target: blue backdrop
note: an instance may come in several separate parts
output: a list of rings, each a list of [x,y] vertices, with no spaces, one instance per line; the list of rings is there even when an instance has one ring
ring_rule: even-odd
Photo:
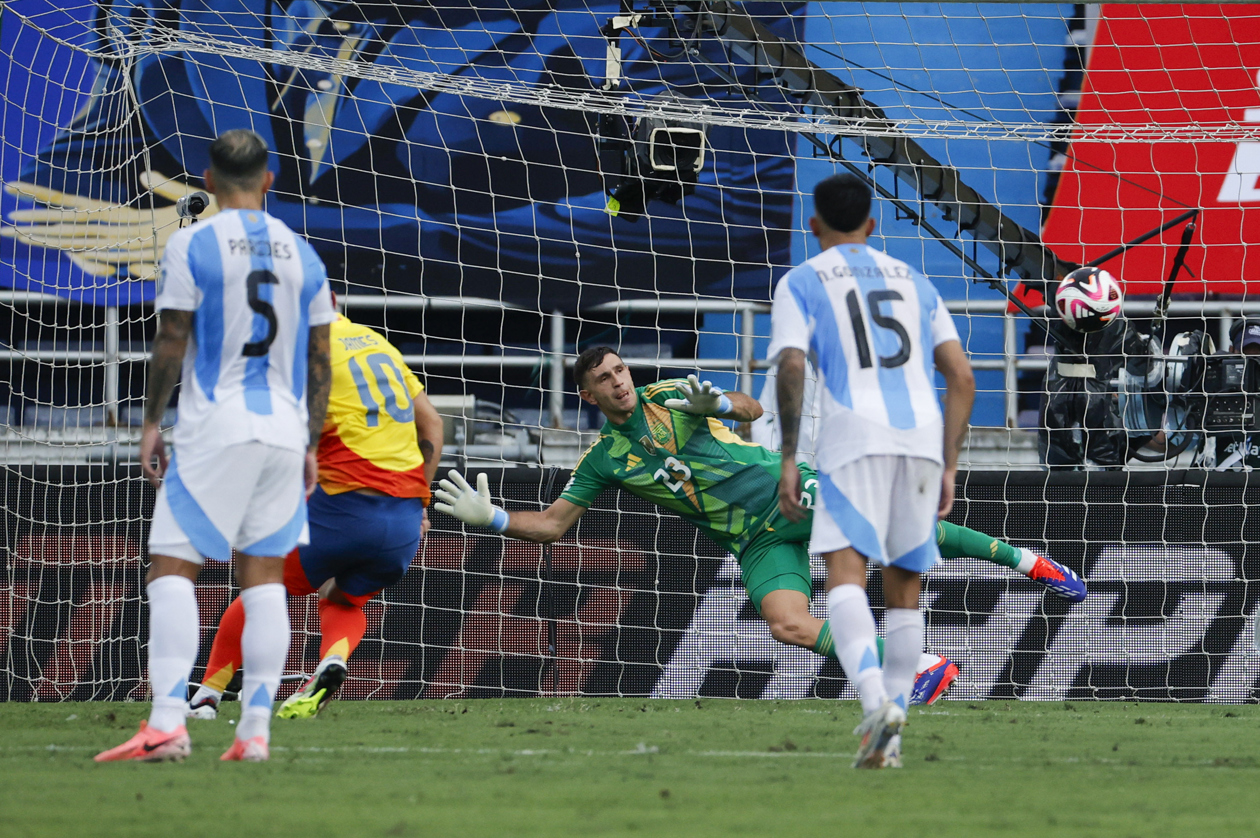
[[[61,12],[52,0],[20,0],[7,6],[0,48],[13,61],[4,83],[5,150],[0,153],[0,178],[40,185],[75,200],[148,207],[139,178],[146,164],[181,183],[198,183],[213,136],[233,127],[252,127],[271,143],[277,182],[268,209],[312,240],[334,275],[368,288],[495,297],[532,306],[575,308],[626,295],[692,293],[768,298],[773,280],[790,260],[794,168],[791,138],[781,133],[717,128],[708,135],[713,154],[694,195],[673,206],[656,201],[638,224],[606,214],[592,118],[585,113],[496,102],[204,53],[148,53],[129,68],[116,59],[88,60],[70,44],[115,53],[115,46],[177,31],[192,37],[207,32],[281,53],[306,53],[409,69],[588,90],[603,80],[605,43],[598,31],[619,8],[617,1],[573,4],[490,2],[391,5],[269,0],[118,0]],[[103,302],[151,298],[153,283],[132,281],[127,266],[110,278],[83,272],[64,253],[0,238],[0,283]],[[647,96],[669,85],[685,95],[720,81],[691,63],[645,61],[645,47],[624,36],[626,68],[634,92]],[[795,37],[794,4],[755,4],[782,33]],[[32,206],[6,193],[0,204],[2,214]],[[70,45],[61,45],[12,13],[30,17]],[[138,113],[121,75],[129,71],[139,99]]]
[[[1052,121],[1059,112],[1058,95],[1073,8],[1069,4],[809,3],[803,29],[809,59],[859,88],[893,119]],[[1040,203],[1051,151],[1048,144],[1013,141],[920,139],[920,143],[939,160],[960,169],[963,180],[1029,230],[1040,230]],[[998,300],[1001,296],[986,285],[972,283],[965,265],[926,232],[899,215],[888,201],[875,201],[877,228],[872,244],[924,271],[946,299]],[[804,197],[795,207],[791,260],[796,264],[819,252],[806,223],[813,210],[809,196],[819,179],[843,169],[831,160],[815,158],[812,145],[802,139],[797,144],[796,186]],[[954,318],[967,351],[996,358],[1003,352],[1001,317]],[[1005,425],[1003,372],[983,371],[977,374],[980,391],[972,419],[975,425]],[[707,315],[701,347],[705,357],[735,357],[737,322],[729,315]],[[769,316],[759,317],[756,356],[762,359],[769,341]],[[981,264],[996,273],[998,260],[981,248],[974,253]],[[929,206],[928,214],[939,229],[952,233],[956,229]],[[842,146],[850,160],[866,165],[855,144]],[[1023,317],[1017,319],[1020,350],[1031,324]],[[893,189],[890,172],[875,170],[879,181]],[[736,386],[735,375],[717,374],[724,386]],[[968,238],[957,242],[972,254]],[[899,193],[918,206],[903,187]]]

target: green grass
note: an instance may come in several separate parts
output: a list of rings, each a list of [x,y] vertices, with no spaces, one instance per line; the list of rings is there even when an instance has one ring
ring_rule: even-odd
[[[185,764],[94,764],[90,756],[131,736],[146,704],[0,704],[0,835],[322,836],[793,835],[1037,836],[1219,836],[1260,834],[1259,707],[1152,704],[949,702],[911,712],[902,771],[860,772],[849,769],[859,708],[851,702],[659,701],[620,699],[474,700],[336,703],[315,721],[275,721],[270,764],[220,763],[239,705],[229,704],[218,722],[190,722],[195,754]]]

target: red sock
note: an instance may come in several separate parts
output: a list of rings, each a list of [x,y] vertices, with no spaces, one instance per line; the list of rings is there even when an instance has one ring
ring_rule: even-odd
[[[298,548],[294,548],[286,558],[283,571],[283,578],[288,594],[292,596],[302,596],[311,594],[316,592],[316,588],[311,585],[301,564]]]
[[[229,606],[222,617],[213,643],[202,684],[221,693],[242,663],[241,641],[245,620],[245,609],[239,596]]]
[[[366,617],[361,603],[351,606],[338,604],[322,598],[319,603],[319,609],[321,624],[321,660],[331,654],[338,655],[345,661],[361,642],[366,629]]]

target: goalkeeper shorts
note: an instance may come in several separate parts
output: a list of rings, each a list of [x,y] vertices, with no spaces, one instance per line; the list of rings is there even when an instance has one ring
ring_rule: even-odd
[[[802,592],[808,600],[812,595],[812,584],[808,543],[810,528],[810,518],[794,524],[777,515],[769,527],[757,535],[735,555],[740,567],[741,580],[754,606],[761,614],[761,602],[767,594],[777,590],[792,590]]]
[[[762,601],[767,594],[777,590],[791,590],[803,593],[810,600],[813,587],[808,547],[811,535],[812,514],[807,514],[802,521],[793,523],[778,511],[777,504],[763,528],[752,536],[751,540],[733,552],[740,566],[741,580],[752,602],[760,614]],[[818,483],[814,469],[801,463],[802,503],[809,511],[815,505]]]

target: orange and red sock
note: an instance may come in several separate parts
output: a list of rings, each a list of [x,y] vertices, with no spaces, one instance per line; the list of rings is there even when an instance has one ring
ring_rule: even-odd
[[[240,668],[242,660],[241,641],[245,620],[245,609],[239,596],[229,606],[220,620],[203,679],[203,685],[221,694],[236,671]]]
[[[344,595],[354,604],[345,606],[321,598],[319,604],[321,628],[321,659],[333,654],[347,659],[361,642],[366,630],[366,616],[362,608],[377,592],[356,596]],[[243,604],[238,596],[228,607],[221,619],[210,654],[203,683],[207,687],[221,693],[242,664],[241,638],[244,629],[245,613]],[[288,593],[296,597],[316,592],[302,570],[296,548],[286,559],[284,578]]]
[[[352,605],[342,605],[322,598],[319,603],[319,609],[321,625],[321,659],[337,654],[345,661],[361,642],[366,630],[366,616],[362,607],[372,596],[370,595],[360,597],[348,597],[356,604]]]

